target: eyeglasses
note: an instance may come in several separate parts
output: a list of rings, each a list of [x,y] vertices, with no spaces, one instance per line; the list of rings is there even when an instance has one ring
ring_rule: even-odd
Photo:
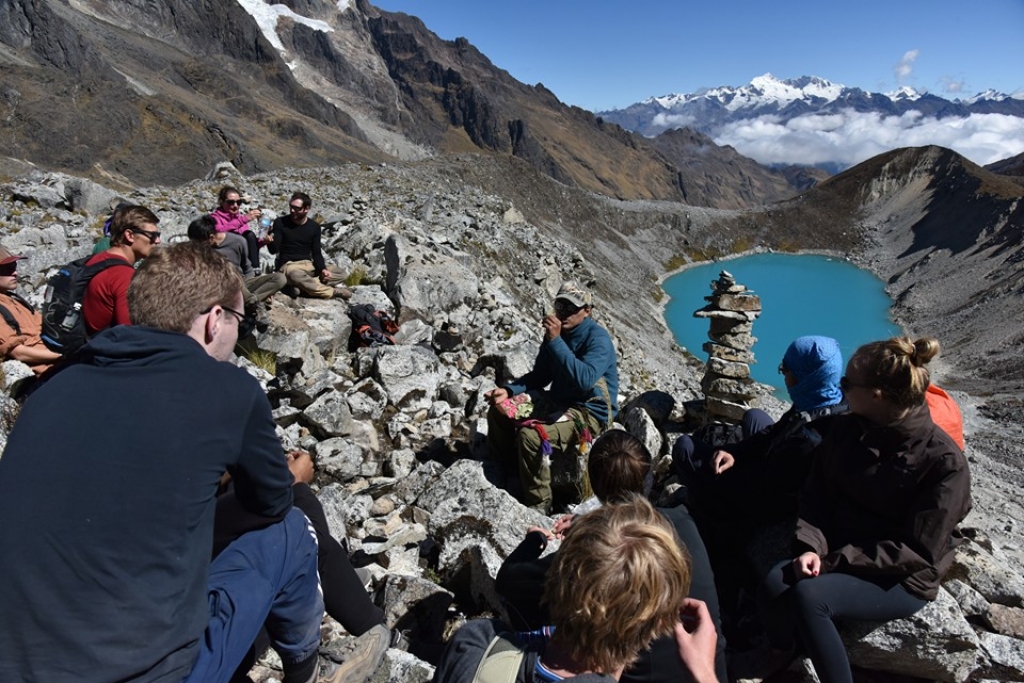
[[[289,205],[289,208],[290,212],[301,212],[307,209],[306,208],[306,207],[302,205]]]
[[[781,375],[785,375],[787,371],[787,370],[783,363],[780,363],[778,367],[778,373]]]
[[[243,340],[251,335],[256,326],[256,320],[255,316],[250,316],[228,307],[222,305],[221,308],[226,312],[236,317],[238,321],[238,340]],[[213,306],[210,306],[199,314],[206,314],[212,311]]]
[[[557,299],[554,303],[554,310],[556,314],[561,317],[570,317],[583,309],[566,300]]]
[[[223,203],[227,205],[239,205],[243,202],[239,199],[228,199],[223,201]]]
[[[862,383],[854,382],[846,376],[842,376],[840,380],[840,388],[844,393],[848,393],[851,388],[856,387],[862,387],[866,388],[872,386],[867,384]]]
[[[145,236],[150,242],[155,244],[159,239],[161,235],[161,231],[152,231],[134,228],[130,228],[130,230],[133,234],[137,234]]]

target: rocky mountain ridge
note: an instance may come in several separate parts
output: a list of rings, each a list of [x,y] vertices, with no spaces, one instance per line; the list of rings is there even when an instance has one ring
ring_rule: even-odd
[[[473,152],[515,157],[562,183],[622,199],[664,199],[720,208],[741,208],[792,196],[801,186],[790,185],[785,174],[770,171],[704,141],[699,153],[666,151],[581,109],[564,105],[542,85],[524,85],[490,62],[466,40],[442,41],[414,17],[381,11],[364,0],[342,3],[325,0],[250,1],[218,0],[208,3],[77,0],[12,0],[0,8],[0,136],[8,155],[129,188],[136,184],[180,183],[200,176],[218,160],[227,159],[246,173],[356,161],[373,163],[393,159],[416,160],[449,153]]]
[[[390,623],[410,630],[411,652],[390,651],[379,681],[426,683],[448,624],[475,613],[501,611],[493,591],[493,574],[530,524],[546,523],[489,482],[484,457],[483,393],[497,382],[528,369],[540,340],[539,318],[562,278],[579,278],[595,290],[597,320],[611,331],[619,354],[623,407],[618,421],[645,440],[665,468],[665,452],[682,425],[682,403],[699,398],[703,363],[681,352],[665,330],[657,283],[669,267],[753,248],[836,249],[887,276],[897,290],[926,281],[931,297],[899,297],[896,310],[913,332],[937,334],[944,310],[966,285],[985,287],[948,274],[989,261],[993,269],[1015,274],[1020,242],[1008,238],[1021,225],[1010,186],[945,149],[921,148],[884,155],[768,211],[746,212],[705,209],[668,202],[610,200],[553,181],[519,159],[465,154],[410,163],[360,164],[229,177],[264,207],[280,206],[295,187],[309,191],[325,228],[325,250],[340,267],[363,270],[353,301],[396,311],[402,323],[398,346],[348,353],[344,302],[281,299],[272,304],[270,330],[258,338],[262,367],[239,360],[267,388],[284,446],[308,448],[316,455],[320,495],[335,534],[348,536],[359,560],[368,562]],[[970,538],[939,601],[914,620],[853,628],[847,635],[853,659],[876,682],[900,674],[945,682],[977,678],[1024,681],[1024,632],[1018,628],[1024,613],[1024,508],[1019,501],[1024,435],[1010,415],[991,411],[986,392],[1002,407],[1019,389],[1002,390],[1001,379],[978,377],[971,394],[955,392],[965,409],[976,507],[966,524]],[[111,201],[124,197],[157,209],[165,239],[180,239],[190,218],[208,209],[219,180],[116,192],[81,179],[35,171],[0,186],[0,244],[30,257],[22,270],[23,288],[37,301],[48,271],[89,249]],[[945,346],[948,367],[939,382],[953,389],[976,374],[974,346],[1005,343],[977,328],[977,339],[955,338]],[[998,288],[980,294],[959,325],[967,326],[1007,314],[1018,293]],[[940,241],[965,223],[972,227],[962,246]],[[346,636],[328,623],[328,652]],[[3,364],[7,385],[19,376],[18,362]],[[271,660],[256,671],[259,681],[275,676]],[[945,233],[934,228],[958,205]],[[781,405],[764,396],[764,405],[777,415]],[[937,244],[914,243],[918,233]],[[693,292],[696,309],[706,292]]]

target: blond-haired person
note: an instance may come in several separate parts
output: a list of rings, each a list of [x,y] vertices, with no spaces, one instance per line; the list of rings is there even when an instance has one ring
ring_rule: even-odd
[[[814,452],[812,470],[801,496],[795,542],[802,551],[795,559],[777,565],[766,578],[761,596],[762,617],[774,645],[783,650],[802,644],[823,683],[852,682],[849,660],[833,619],[888,620],[910,616],[936,597],[940,582],[953,561],[953,551],[959,543],[958,525],[971,509],[970,480],[966,458],[953,440],[933,423],[924,397],[929,385],[928,363],[939,351],[937,340],[900,337],[863,345],[851,358],[841,382],[851,413],[824,419],[822,445]]]
[[[435,674],[435,683],[471,683],[479,672],[509,676],[517,683],[547,683],[573,677],[581,683],[616,680],[655,637],[675,633],[681,656],[699,683],[715,682],[714,667],[715,631],[703,602],[689,600],[690,566],[669,523],[645,500],[640,497],[604,506],[575,520],[547,577],[543,599],[549,604],[553,624],[537,632],[509,634],[498,621],[478,620],[466,623],[450,641]],[[505,656],[521,654],[514,673],[494,669],[502,651]],[[687,613],[692,629],[677,628],[681,612]]]

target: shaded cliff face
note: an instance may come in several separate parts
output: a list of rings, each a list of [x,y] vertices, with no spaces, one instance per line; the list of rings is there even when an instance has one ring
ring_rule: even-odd
[[[667,150],[577,108],[566,106],[541,85],[524,85],[496,66],[464,39],[442,41],[414,17],[383,12],[361,0],[341,10],[335,2],[300,0],[261,6],[254,17],[234,0],[189,1],[100,0],[13,0],[0,7],[0,131],[6,154],[53,168],[97,175],[95,164],[137,183],[177,182],[204,175],[215,162],[226,159],[248,173],[290,166],[423,158],[439,153],[479,152],[516,157],[560,182],[619,198],[664,199],[722,208],[752,206],[794,193],[796,187],[711,142]],[[721,172],[739,160],[744,166],[741,177]],[[719,188],[740,184],[742,191],[724,192]]]

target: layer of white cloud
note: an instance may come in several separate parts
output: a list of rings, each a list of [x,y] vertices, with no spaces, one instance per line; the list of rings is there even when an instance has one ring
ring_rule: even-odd
[[[985,165],[1024,152],[1024,118],[998,114],[974,114],[964,118],[942,118],[924,117],[918,112],[909,112],[901,116],[883,116],[877,113],[862,113],[847,109],[839,114],[802,116],[781,124],[777,117],[767,116],[726,125],[714,137],[716,143],[735,147],[739,152],[765,164],[812,164],[835,163],[845,166],[852,166],[876,155],[896,148],[935,145],[950,148],[978,164]]]
[[[673,114],[663,113],[657,113],[652,120],[652,126],[659,130],[665,129],[680,128],[688,126],[695,122],[695,117],[688,115]]]

